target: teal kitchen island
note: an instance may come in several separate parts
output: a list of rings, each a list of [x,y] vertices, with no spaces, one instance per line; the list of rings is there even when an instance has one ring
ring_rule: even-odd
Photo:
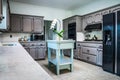
[[[56,67],[56,71],[58,76],[60,73],[60,69],[64,69],[69,68],[72,73],[73,69],[73,56],[74,42],[76,41],[72,40],[59,40],[61,41],[55,40],[47,40],[48,54],[48,65],[50,68],[51,63],[55,65]],[[70,52],[71,55],[70,58],[65,58],[63,53],[63,49],[64,51],[66,49],[70,49],[71,50],[71,54]],[[51,50],[54,49],[55,51],[56,56],[57,57],[53,58],[52,57],[51,53],[52,55]]]

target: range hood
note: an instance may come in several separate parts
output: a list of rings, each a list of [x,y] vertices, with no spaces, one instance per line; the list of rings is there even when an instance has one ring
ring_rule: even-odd
[[[88,25],[86,26],[85,31],[90,31],[97,30],[101,30],[102,28],[102,23],[96,23],[98,24],[94,24]]]

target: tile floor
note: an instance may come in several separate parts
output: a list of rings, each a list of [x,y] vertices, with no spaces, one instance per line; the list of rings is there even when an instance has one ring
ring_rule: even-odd
[[[56,70],[50,70],[49,70],[47,66],[48,62],[47,59],[45,60],[41,60],[37,61],[49,75],[55,80],[120,80],[120,77],[110,73],[103,71],[101,67],[96,66],[82,61],[74,59],[74,70],[75,71],[71,72],[67,70],[62,70],[60,75],[56,75],[54,71]],[[54,67],[52,68],[54,69]]]

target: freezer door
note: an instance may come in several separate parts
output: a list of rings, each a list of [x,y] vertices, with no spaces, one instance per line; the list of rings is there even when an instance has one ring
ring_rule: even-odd
[[[117,73],[120,77],[120,11],[118,11],[117,14]]]
[[[114,67],[115,63],[115,13],[109,13],[111,14],[103,15],[103,70],[113,73],[114,73],[114,71],[115,65]]]

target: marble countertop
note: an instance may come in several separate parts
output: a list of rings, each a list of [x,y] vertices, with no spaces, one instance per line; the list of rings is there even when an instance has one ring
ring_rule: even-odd
[[[76,42],[85,43],[90,43],[101,44],[104,42],[102,41],[78,41]]]
[[[17,42],[13,42],[8,44],[16,44],[12,46],[0,46],[0,80],[53,80],[45,70],[36,62],[35,62],[25,49]]]
[[[34,43],[39,42],[45,42],[45,40],[41,40],[39,41],[18,41],[21,43],[27,43],[34,42],[32,43],[36,42]]]

